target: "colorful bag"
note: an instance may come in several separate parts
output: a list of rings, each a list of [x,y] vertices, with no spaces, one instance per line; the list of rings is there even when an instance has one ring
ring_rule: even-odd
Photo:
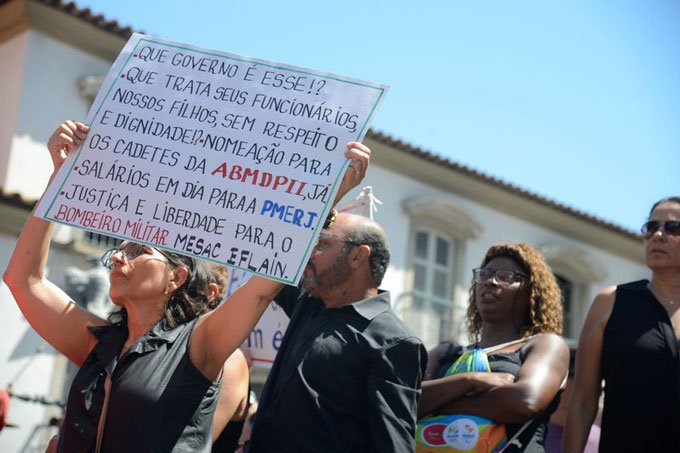
[[[418,422],[416,430],[416,453],[456,453],[463,452],[488,453],[501,451],[507,442],[505,425],[495,423],[491,420],[481,417],[469,415],[441,415],[422,419]]]
[[[416,453],[499,453],[503,451],[508,443],[505,425],[483,417],[460,414],[427,417],[419,420],[416,427]],[[465,351],[446,372],[444,376],[468,372],[491,372],[487,354],[521,342],[529,341],[529,337],[484,349],[474,348]],[[528,422],[511,440],[516,438],[530,422]]]

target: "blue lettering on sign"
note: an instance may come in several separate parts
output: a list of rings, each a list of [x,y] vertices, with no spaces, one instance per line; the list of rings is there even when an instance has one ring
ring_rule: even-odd
[[[308,229],[312,227],[314,220],[318,215],[318,213],[297,208],[295,206],[289,205],[279,204],[270,200],[265,200],[261,209],[260,215],[269,217],[270,218],[277,218],[285,223],[288,223]]]

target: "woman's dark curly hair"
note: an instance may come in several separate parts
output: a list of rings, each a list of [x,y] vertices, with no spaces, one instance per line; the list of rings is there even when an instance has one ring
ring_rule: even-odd
[[[167,328],[171,329],[194,319],[210,310],[208,300],[209,292],[209,284],[211,280],[211,272],[207,264],[191,257],[163,250],[162,254],[166,257],[171,268],[183,267],[187,269],[188,275],[183,285],[173,292],[164,309],[164,318]],[[125,323],[127,319],[126,309],[122,308],[109,315],[109,321],[115,324]]]
[[[524,243],[516,244],[503,243],[490,246],[480,266],[484,266],[495,257],[507,257],[513,259],[522,268],[524,273],[529,276],[529,322],[520,328],[522,337],[527,337],[534,334],[545,333],[552,333],[561,334],[563,326],[563,312],[561,294],[556,278],[540,252],[531,245]],[[472,339],[480,339],[482,327],[482,321],[475,302],[476,298],[476,285],[473,278],[470,287],[466,323],[469,334]]]

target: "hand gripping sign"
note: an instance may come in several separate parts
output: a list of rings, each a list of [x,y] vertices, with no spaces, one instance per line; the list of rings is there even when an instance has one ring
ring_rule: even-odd
[[[70,155],[39,204],[37,216],[121,239],[144,243],[226,265],[289,284],[298,284],[318,233],[331,206],[348,163],[343,154],[348,141],[360,141],[389,87],[333,74],[171,42],[134,33],[114,63],[86,119],[91,128],[87,139],[78,151]]]

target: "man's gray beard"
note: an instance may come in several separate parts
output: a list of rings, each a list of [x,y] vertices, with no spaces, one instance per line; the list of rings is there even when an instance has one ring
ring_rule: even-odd
[[[319,274],[316,274],[316,268],[312,267],[314,274],[309,277],[303,277],[302,284],[303,288],[311,295],[315,297],[321,294],[338,287],[345,283],[350,277],[352,272],[350,267],[346,262],[349,250],[339,255],[334,264],[329,268]]]

